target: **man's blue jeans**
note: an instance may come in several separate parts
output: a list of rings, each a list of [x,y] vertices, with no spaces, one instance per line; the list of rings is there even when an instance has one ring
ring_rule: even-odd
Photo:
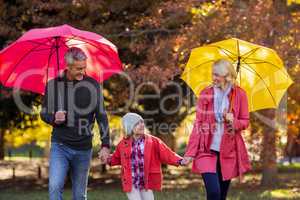
[[[73,200],[87,200],[87,187],[89,170],[90,166],[90,162],[92,154],[92,150],[76,150],[72,149],[61,143],[53,142],[52,141],[50,153],[49,174],[49,196],[50,200],[63,200],[62,196],[64,184],[69,169],[71,173],[72,186],[72,190]]]

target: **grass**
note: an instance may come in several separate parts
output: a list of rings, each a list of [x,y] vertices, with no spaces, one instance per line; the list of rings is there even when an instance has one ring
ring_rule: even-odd
[[[244,183],[240,184],[235,180],[232,183],[228,196],[228,200],[300,200],[300,164],[294,164],[289,166],[279,165],[279,180],[271,187],[260,187],[261,173],[253,173],[246,175]],[[155,192],[155,200],[206,200],[204,187],[200,176],[191,174],[189,169],[182,169],[172,168],[169,172],[164,174],[164,185],[165,189],[161,192]],[[38,183],[27,180],[20,180],[18,179],[14,182],[6,181],[0,182],[0,200],[43,200],[48,199],[47,184],[47,180]],[[93,179],[90,182],[88,190],[88,200],[126,200],[127,198],[125,194],[121,191],[121,184],[118,176],[111,172],[113,174],[108,174],[108,177],[104,177]],[[68,184],[64,193],[64,199],[72,199],[70,184]]]
[[[299,172],[294,172],[280,173],[278,182],[274,186],[266,188],[260,186],[259,183],[261,176],[260,174],[250,174],[245,177],[245,183],[240,184],[233,180],[228,196],[228,200],[293,200],[300,199],[300,173]],[[196,178],[199,182],[193,184],[180,185],[180,178],[176,178],[172,180],[165,180],[165,186],[171,186],[170,189],[165,189],[161,192],[155,192],[155,200],[202,200],[206,199],[205,195],[205,191],[201,181],[199,181],[200,177]],[[48,199],[48,195],[46,187],[41,187],[41,189],[28,186],[25,190],[23,187],[12,187],[0,190],[0,200],[43,200]],[[120,182],[116,182],[112,184],[104,184],[92,183],[88,189],[88,200],[127,200],[126,194],[121,191]],[[71,190],[69,186],[64,193],[64,199],[71,199]],[[187,182],[191,182],[191,178],[190,180]],[[15,185],[20,186],[20,184]]]
[[[245,189],[242,191],[234,188],[230,191],[228,199],[231,200],[257,200],[261,199],[265,200],[282,199],[300,199],[300,194],[292,191],[288,189],[273,189],[263,191],[261,190],[249,190]],[[173,200],[196,200],[205,199],[205,191],[201,188],[191,188],[187,189],[179,189],[165,190],[162,192],[155,192],[155,200],[164,200],[168,199]],[[44,200],[48,198],[47,190],[22,191],[10,190],[6,190],[1,192],[0,197],[1,200],[39,200]],[[100,188],[88,191],[88,200],[126,200],[127,198],[125,194],[118,188],[113,189],[113,188],[108,189],[106,188]],[[69,188],[64,194],[64,199],[71,199],[71,192]]]
[[[278,170],[281,171],[285,171],[296,172],[296,171],[300,172],[300,163],[294,163],[290,164],[285,164],[287,165],[282,164],[278,165]]]

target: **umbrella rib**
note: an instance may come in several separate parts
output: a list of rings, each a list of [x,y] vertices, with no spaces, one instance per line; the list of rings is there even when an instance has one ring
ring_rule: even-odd
[[[91,43],[87,40],[83,42],[85,42],[86,43],[93,46],[104,53],[107,57],[111,57],[107,54],[108,53],[104,51],[104,50],[97,46]],[[111,48],[108,44],[107,46],[110,48]],[[73,37],[76,38],[76,37],[77,36]],[[106,45],[105,43],[104,45]],[[80,38],[80,37],[79,36],[79,38]]]
[[[72,37],[66,39],[65,43],[70,41],[71,40],[75,39],[77,36],[72,35]]]
[[[68,38],[67,37],[65,41],[62,41],[62,44],[67,48],[71,47],[72,46],[74,45],[69,45],[69,46],[65,44],[72,40],[74,40],[77,36],[72,35],[72,37]],[[83,44],[87,44],[85,43],[83,42]],[[65,37],[64,36],[64,38],[65,38]]]
[[[39,42],[32,40],[30,40],[26,41],[34,44],[47,46],[51,47],[51,45],[49,45],[46,43]],[[50,40],[50,42],[51,42],[51,41]]]
[[[70,47],[65,44],[76,37],[73,36],[73,38],[68,38],[64,41],[63,42],[62,38],[67,38],[65,37],[61,37],[60,42],[62,44],[67,48],[68,48]]]
[[[240,70],[241,57],[240,56],[239,40],[236,40],[237,44],[237,63],[236,72],[239,72]]]
[[[69,45],[69,47],[80,45],[83,45],[88,43],[82,42],[82,43],[74,44]]]
[[[250,68],[249,70],[246,66],[245,68],[245,65],[242,65],[240,66],[252,73],[256,75],[260,78],[267,89],[272,98],[274,105],[277,106],[276,103],[275,99],[272,94],[269,88],[262,77],[258,74],[260,73],[256,73],[258,72],[250,66],[251,65],[245,64]]]
[[[90,40],[86,39],[85,41],[81,41],[83,42],[92,46],[93,46],[103,52],[106,56],[111,57],[104,51],[102,51],[104,50],[99,47],[95,45],[88,41]],[[82,39],[80,37],[73,35],[72,34],[73,38],[71,38],[67,41],[69,41],[73,39],[77,38]],[[109,47],[110,49],[111,47],[109,45],[103,44]]]
[[[231,52],[225,49],[220,48],[220,50],[226,54],[232,61],[234,61],[236,60],[227,53],[225,52],[228,51],[229,53]]]
[[[64,45],[68,50],[69,48],[70,47],[65,44],[67,43],[61,40],[59,41],[63,44],[61,45]]]
[[[17,67],[22,61],[23,59],[31,53],[37,48],[43,44],[39,44],[41,45],[36,46],[31,49],[25,54],[21,57],[19,61],[15,64],[11,72],[6,79],[3,84],[6,85],[6,84],[10,77]]]
[[[256,49],[252,49],[252,50],[245,53],[246,54],[241,55],[241,58],[244,58],[240,61],[243,61],[253,54],[258,50],[260,49],[258,48],[254,48]]]
[[[235,61],[235,60],[231,55],[235,56],[237,55],[233,53],[228,50],[215,45],[209,45],[209,46],[218,48],[219,49],[224,53],[233,61]]]
[[[48,42],[52,45],[50,46],[52,49],[53,45],[53,41],[50,41],[54,39],[52,38],[47,38]]]
[[[110,58],[109,54],[99,47],[95,45],[94,44],[89,42],[89,40],[85,40],[87,41],[82,41],[85,43],[95,47],[96,48],[102,52],[108,57]],[[80,39],[81,38],[73,35],[72,36],[74,37],[67,40],[69,41],[73,39],[78,38]],[[61,42],[68,48],[69,48],[65,43],[67,42]],[[107,46],[110,48],[108,45]]]
[[[216,47],[220,49],[225,50],[234,56],[236,56],[236,54],[230,51],[229,50],[216,45],[209,45],[207,46]]]
[[[42,49],[32,50],[32,52],[37,52],[41,51],[50,50],[52,49],[52,47],[50,48],[46,48]]]
[[[262,61],[256,59],[254,59],[258,61],[256,62],[250,62],[252,63],[246,62],[242,62],[248,65],[251,64],[261,64],[265,63],[270,65],[276,68],[282,72],[285,76],[289,77],[288,73],[287,73],[277,66],[271,63],[266,61]]]
[[[49,67],[51,58],[54,52],[53,50],[55,49],[53,48],[52,47],[48,58],[47,72],[46,75],[46,84],[48,82],[49,74]]]
[[[198,65],[194,66],[187,71],[182,73],[182,75],[180,76],[182,76],[190,71],[195,69],[196,68],[200,67],[202,65],[206,64],[210,62],[213,62],[215,60],[211,60],[207,61]]]
[[[240,51],[239,44],[239,40],[236,40],[237,44],[237,48],[238,58],[240,55]]]
[[[238,73],[240,80],[240,87],[242,84],[242,76],[241,69],[243,68],[240,68],[240,71]]]

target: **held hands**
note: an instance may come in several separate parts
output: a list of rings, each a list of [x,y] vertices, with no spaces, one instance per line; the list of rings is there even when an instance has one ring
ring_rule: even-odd
[[[189,163],[193,161],[193,158],[191,157],[184,157],[181,161],[181,165],[183,166],[187,166]]]
[[[100,163],[103,164],[108,164],[108,166],[111,162],[112,155],[110,153],[106,159],[104,158],[102,159],[98,158],[100,159]]]
[[[107,147],[103,147],[99,152],[98,154],[98,158],[99,158],[102,164],[107,164],[109,161],[111,156],[110,155],[110,151]]]
[[[55,114],[55,119],[54,123],[59,125],[60,124],[64,123],[66,120],[66,111],[57,111]]]

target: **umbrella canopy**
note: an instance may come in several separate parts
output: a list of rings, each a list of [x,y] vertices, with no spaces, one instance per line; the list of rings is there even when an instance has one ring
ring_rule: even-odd
[[[4,49],[0,53],[0,80],[3,85],[7,87],[12,87],[30,91],[37,93],[43,94],[47,81],[59,75],[66,67],[64,56],[65,52],[71,47],[77,47],[83,50],[87,56],[87,65],[86,74],[99,82],[101,82],[109,78],[110,76],[123,70],[122,68],[122,64],[118,56],[117,48],[109,41],[100,35],[91,32],[79,30],[68,25],[64,25],[54,27],[33,29],[28,31],[16,41]]]
[[[269,48],[250,43],[245,41],[234,38],[214,43],[208,45],[193,49],[184,71],[181,77],[191,88],[196,95],[199,95],[201,90],[212,83],[212,63],[219,59],[225,59],[231,61],[234,65],[238,74],[237,81],[238,85],[246,91],[249,103],[249,107],[250,111],[268,108],[276,108],[279,104],[282,97],[289,86],[293,83],[286,70],[282,61],[275,51]]]

